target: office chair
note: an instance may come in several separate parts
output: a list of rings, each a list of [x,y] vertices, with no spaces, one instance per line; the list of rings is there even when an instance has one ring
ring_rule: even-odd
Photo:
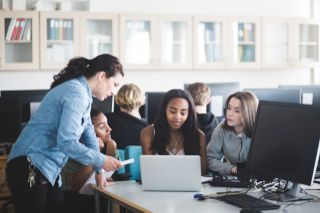
[[[134,163],[126,165],[125,167],[125,171],[131,175],[130,179],[133,180],[139,180],[141,179],[140,168],[140,158],[139,158],[142,153],[142,149],[141,146],[134,145],[130,145],[130,146],[125,147],[125,158],[127,159],[134,158]]]

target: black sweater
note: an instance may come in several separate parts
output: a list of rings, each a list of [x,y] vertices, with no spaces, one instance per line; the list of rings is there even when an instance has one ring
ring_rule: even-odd
[[[110,113],[106,115],[108,120],[108,123],[112,130],[111,132],[111,136],[113,140],[117,143],[117,148],[122,149],[129,145],[140,145],[140,133],[143,128],[147,126],[147,123],[143,120],[137,118],[127,113],[123,112],[113,112],[115,113]]]
[[[205,114],[201,114],[197,113],[198,123],[198,127],[204,132],[206,139],[207,145],[210,141],[211,137],[213,131],[219,123],[219,120],[210,112],[209,112]]]

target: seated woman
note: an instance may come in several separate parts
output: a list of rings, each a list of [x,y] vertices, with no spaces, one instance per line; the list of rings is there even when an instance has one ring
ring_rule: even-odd
[[[94,203],[93,196],[87,195],[82,195],[78,193],[79,190],[93,172],[93,168],[90,166],[86,166],[79,163],[71,159],[70,158],[66,165],[62,171],[62,177],[64,193],[65,204],[66,208],[66,212],[78,212],[76,213],[85,212],[93,212],[94,208]],[[108,124],[108,121],[106,117],[103,113],[96,110],[97,109],[91,109],[91,118],[96,134],[99,145],[101,151],[106,145],[106,154],[115,158],[119,159],[117,148],[115,141],[111,139],[111,129]]]
[[[155,123],[148,126],[141,131],[140,142],[141,140],[142,150],[143,154],[148,155],[158,154],[163,155],[200,155],[201,161],[201,173],[205,175],[207,167],[206,144],[204,133],[197,128],[195,108],[193,100],[189,93],[183,90],[178,89],[174,89],[167,92],[163,99],[156,117],[155,119]]]
[[[121,87],[115,97],[115,102],[119,107],[121,111],[107,114],[109,124],[113,131],[112,136],[115,141],[117,141],[117,145],[119,149],[123,149],[129,145],[140,145],[140,141],[139,139],[141,130],[148,125],[141,117],[139,113],[139,108],[145,103],[144,95],[136,84],[126,84]]]
[[[255,118],[257,109],[257,99],[251,92],[236,92],[228,97],[225,104],[225,120],[220,123],[213,132],[211,139],[207,147],[208,167],[211,171],[217,172],[222,175],[237,175],[237,163],[246,162],[251,141],[251,137],[255,122]]]

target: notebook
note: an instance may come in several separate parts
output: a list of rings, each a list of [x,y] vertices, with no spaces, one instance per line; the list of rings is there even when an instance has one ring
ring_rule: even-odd
[[[200,156],[194,155],[141,155],[140,160],[141,178],[143,190],[168,191],[201,191],[201,169]]]

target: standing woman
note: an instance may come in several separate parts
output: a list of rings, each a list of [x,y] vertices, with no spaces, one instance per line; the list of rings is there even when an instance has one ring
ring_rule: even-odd
[[[8,183],[12,194],[16,213],[29,212],[37,213],[44,212],[63,212],[63,193],[61,187],[61,178],[60,173],[69,157],[85,165],[92,165],[96,172],[96,183],[102,186],[106,185],[104,174],[100,172],[102,168],[108,171],[116,169],[120,167],[120,162],[112,157],[104,155],[100,153],[96,135],[90,118],[90,114],[92,99],[92,95],[102,101],[109,96],[115,95],[116,90],[124,76],[122,65],[116,57],[106,54],[102,54],[90,60],[82,57],[71,59],[66,67],[55,76],[50,90],[44,98],[38,109],[22,132],[13,146],[9,156],[6,170]],[[80,138],[83,143],[79,142]]]
[[[206,144],[204,133],[197,128],[195,107],[191,95],[186,91],[178,89],[174,89],[167,92],[164,97],[157,114],[154,124],[148,126],[142,130],[140,138],[143,154],[148,155],[158,154],[163,155],[200,155],[201,161],[201,173],[205,175],[207,167]]]
[[[237,175],[238,172],[237,163],[246,162],[250,146],[252,133],[254,127],[257,108],[257,99],[251,92],[236,92],[228,97],[225,104],[225,120],[220,123],[213,132],[211,139],[207,147],[208,162],[208,166],[210,170],[217,172],[222,175]]]

